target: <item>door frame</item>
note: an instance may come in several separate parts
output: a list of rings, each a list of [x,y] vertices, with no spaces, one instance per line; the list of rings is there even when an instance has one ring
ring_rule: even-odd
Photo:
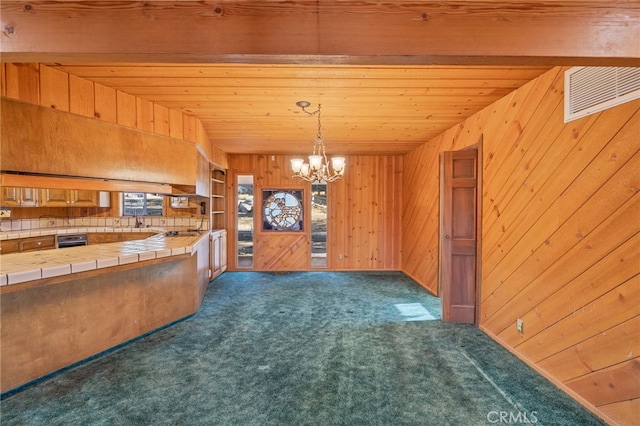
[[[483,188],[483,134],[480,134],[479,139],[475,144],[464,147],[455,151],[477,150],[476,193],[476,256],[475,279],[475,295],[474,318],[474,325],[479,326],[481,318],[482,263],[482,210]],[[438,294],[442,295],[442,246],[441,242],[443,238],[443,213],[442,209],[443,201],[442,185],[440,183],[439,188],[439,197],[440,201],[439,208],[438,251]],[[439,159],[440,174],[439,179],[443,179],[443,152],[441,152]],[[441,300],[441,309],[444,309],[442,305],[442,297]]]

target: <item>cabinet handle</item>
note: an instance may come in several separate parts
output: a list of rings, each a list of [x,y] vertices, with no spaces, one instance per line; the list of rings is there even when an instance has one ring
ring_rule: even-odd
[[[37,243],[38,246],[41,246],[42,244],[41,240],[40,242],[39,240]]]

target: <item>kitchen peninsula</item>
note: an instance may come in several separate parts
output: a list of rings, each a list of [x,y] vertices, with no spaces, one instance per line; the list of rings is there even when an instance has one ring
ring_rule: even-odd
[[[9,391],[159,328],[194,314],[198,309],[210,278],[209,259],[210,231],[197,232],[178,227],[118,228],[108,227],[66,227],[0,233],[0,240],[5,241],[11,238],[48,234],[66,235],[70,233],[115,233],[139,234],[143,239],[83,246],[0,255],[0,299],[2,314],[1,340],[2,392]]]

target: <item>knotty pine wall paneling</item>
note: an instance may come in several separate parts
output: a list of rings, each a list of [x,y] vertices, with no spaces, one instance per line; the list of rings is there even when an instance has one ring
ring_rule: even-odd
[[[328,188],[328,270],[400,270],[402,156],[351,156],[346,158],[347,166],[344,179],[330,184]],[[291,177],[290,156],[246,155],[231,155],[229,159],[230,165],[227,177],[227,197],[229,241],[229,270],[237,269],[235,236],[237,231],[235,220],[237,189],[235,183],[239,174],[250,174],[254,176],[255,205],[254,242],[254,270],[310,270],[310,233],[308,224],[306,233],[277,233],[260,231],[261,189],[304,188],[309,205],[310,185]]]
[[[116,90],[94,82],[94,117],[99,120],[113,123],[117,123],[117,95]]]
[[[39,64],[15,64],[11,63],[1,64],[5,69],[6,83],[6,96],[10,98],[39,105],[40,103],[40,87]]]
[[[400,270],[401,247],[400,243],[402,198],[401,190],[403,165],[401,156],[348,156],[344,180],[329,185],[328,192],[329,201],[330,267],[337,270]]]
[[[420,253],[428,254],[430,260],[437,259],[438,247],[437,167],[439,151],[463,149],[483,137],[482,279],[479,327],[581,403],[611,424],[633,424],[640,409],[640,388],[637,381],[640,371],[640,336],[638,332],[640,313],[640,173],[640,101],[635,101],[565,124],[563,120],[564,68],[555,68],[405,156],[403,187],[403,270],[432,291],[437,292],[437,262],[421,262]],[[524,334],[517,333],[515,325],[517,317],[524,320]]]
[[[226,155],[210,143],[201,123],[196,118],[109,87],[39,64],[25,64],[3,63],[0,67],[0,83],[2,95],[12,99],[53,108],[96,119],[126,126],[196,143],[201,147],[201,152],[211,161],[222,167],[226,167],[228,163]],[[12,208],[12,217],[17,219],[38,217],[44,214],[62,216],[77,215],[104,216],[115,215],[117,211],[116,205],[112,205],[112,209],[101,208],[76,210],[44,208]],[[191,214],[194,209],[189,209],[179,214]]]
[[[154,105],[152,102],[136,97],[136,118],[137,128],[149,132],[154,132]]]
[[[91,118],[95,118],[95,95],[94,86],[92,82],[85,79],[70,75],[69,76],[69,112]]]
[[[169,110],[169,136],[176,138],[184,138],[184,128],[183,113],[179,111],[175,110]]]
[[[117,119],[117,123],[123,126],[133,128],[138,128],[137,123],[137,118],[138,118],[136,97],[127,93],[118,90],[116,91]]]
[[[69,90],[69,77],[67,73],[45,66],[40,66],[40,105],[63,111],[69,112],[70,97]]]
[[[154,133],[163,135],[170,136],[169,110],[168,108],[158,104],[153,104],[153,122],[154,126],[153,131]]]

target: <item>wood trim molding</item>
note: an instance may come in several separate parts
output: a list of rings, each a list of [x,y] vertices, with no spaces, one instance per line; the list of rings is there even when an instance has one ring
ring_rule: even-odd
[[[173,190],[171,186],[166,184],[127,181],[105,180],[52,176],[30,175],[2,173],[0,176],[0,186],[7,187],[44,188],[67,189],[104,191],[123,192],[142,192],[164,194],[172,194]]]
[[[568,1],[543,0],[535,3],[505,0],[471,1],[400,2],[285,0],[270,2],[232,0],[221,2],[181,2],[175,1],[111,2],[86,1],[66,2],[6,0],[0,5],[3,62],[101,61],[210,63],[215,62],[271,63],[432,64],[492,64],[636,65],[640,63],[637,34],[640,30],[640,8],[635,0],[623,0],[613,3],[594,0]]]

